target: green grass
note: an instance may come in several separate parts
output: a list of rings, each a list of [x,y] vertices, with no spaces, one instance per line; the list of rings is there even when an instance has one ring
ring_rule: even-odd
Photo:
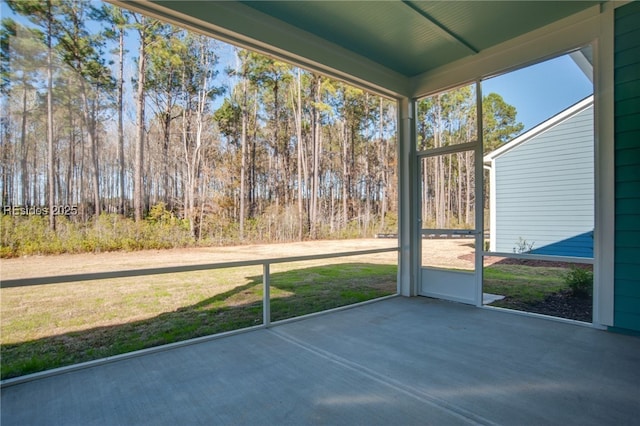
[[[277,290],[272,292],[272,299],[271,303],[272,321],[276,321],[373,299],[395,293],[397,268],[395,265],[382,265],[355,263],[353,264],[342,264],[340,268],[324,267],[315,267],[275,273],[271,277],[271,286]],[[293,296],[277,297],[282,293]]]
[[[138,278],[2,289],[2,379],[8,378],[202,336],[262,324],[262,277],[253,267]],[[385,264],[351,263],[311,266],[307,263],[273,265],[271,276],[271,320],[275,321],[346,305],[395,293],[397,266]]]
[[[520,309],[525,305],[543,301],[547,296],[569,288],[564,279],[568,271],[567,268],[518,265],[493,265],[484,269],[484,279],[483,292],[506,296],[505,299],[492,303],[491,306]]]
[[[262,277],[259,267],[252,267],[103,281],[2,289],[2,358],[1,375],[3,379],[188,339],[262,324]],[[359,263],[323,264],[319,261],[271,265],[271,321],[277,321],[376,298],[395,293],[397,265],[368,263],[364,260]],[[567,268],[495,264],[484,269],[484,291],[507,296],[491,305],[522,310],[527,304],[543,301],[548,295],[568,288],[565,279]]]

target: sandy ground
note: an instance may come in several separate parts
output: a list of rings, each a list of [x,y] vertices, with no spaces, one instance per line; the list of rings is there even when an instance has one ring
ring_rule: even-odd
[[[293,243],[252,245],[161,250],[151,250],[132,252],[121,252],[70,254],[53,256],[27,256],[15,259],[0,259],[0,279],[4,280],[99,272],[214,263],[288,257],[364,250],[382,248],[392,248],[397,246],[397,239],[356,239],[354,240],[332,240],[297,242]],[[449,267],[461,269],[473,269],[473,249],[471,240],[428,240],[424,239],[422,252],[423,266]],[[376,260],[394,262],[398,260],[395,252],[372,255]]]
[[[214,263],[288,257],[397,247],[397,239],[359,239],[357,240],[341,240],[313,241],[279,244],[270,244],[161,250],[151,250],[132,252],[120,252],[73,254],[50,256],[28,256],[15,259],[0,259],[0,279],[4,280],[99,272]],[[397,253],[391,252],[373,255],[377,260],[393,262],[397,260]]]
[[[472,239],[422,239],[422,265],[443,268],[449,268],[474,270],[474,251]]]

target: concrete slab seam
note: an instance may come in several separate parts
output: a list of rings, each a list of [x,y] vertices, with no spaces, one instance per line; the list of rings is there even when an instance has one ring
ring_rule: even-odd
[[[371,369],[362,365],[348,360],[340,356],[300,340],[275,327],[265,330],[289,343],[297,346],[315,355],[323,358],[355,372],[379,383],[411,397],[417,400],[449,413],[455,417],[460,419],[470,424],[479,425],[486,425],[497,426],[498,424],[488,419],[422,391],[406,385],[401,382],[382,375]]]

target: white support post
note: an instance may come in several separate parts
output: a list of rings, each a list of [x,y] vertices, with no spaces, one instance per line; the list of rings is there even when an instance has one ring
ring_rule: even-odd
[[[417,190],[417,184],[418,180],[416,162],[416,125],[415,120],[416,100],[407,98],[401,98],[398,103],[398,177],[398,210],[399,220],[398,225],[399,229],[398,292],[404,296],[416,296],[418,292],[417,286],[419,242],[418,237],[419,233],[417,207],[418,203]]]
[[[270,267],[269,263],[264,263],[263,266],[263,326],[269,327],[271,322],[270,303]]]
[[[481,80],[476,80],[476,87],[477,132],[477,138],[476,147],[474,152],[475,176],[475,229],[476,233],[475,242],[475,266],[476,288],[476,306],[483,306],[483,262],[484,240],[484,170],[483,157],[484,153],[483,144],[483,116],[482,89]]]
[[[615,185],[614,140],[614,5],[604,3],[600,19],[600,35],[595,44],[594,116],[595,120],[595,200],[594,269],[593,321],[595,326],[614,326],[614,262],[615,206],[614,189]]]

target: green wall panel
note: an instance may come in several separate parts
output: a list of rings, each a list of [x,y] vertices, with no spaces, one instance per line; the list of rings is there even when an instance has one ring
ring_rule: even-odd
[[[631,297],[627,295],[623,297],[617,296],[615,300],[616,305],[618,310],[619,311],[634,315],[639,315],[635,311],[638,303],[640,303],[640,297]]]
[[[640,221],[637,213],[633,214],[616,214],[616,231],[636,231],[640,230]],[[640,186],[638,183],[635,183],[636,186]],[[616,250],[616,256],[619,254]]]
[[[632,265],[637,262],[637,259],[640,259],[640,248],[632,248],[624,247],[624,250],[621,250],[617,255],[616,259],[616,263]],[[638,279],[640,282],[640,277]]]
[[[615,110],[615,198],[615,255],[614,330],[640,332],[640,53],[640,2],[632,2],[615,10],[614,92]]]
[[[623,108],[622,111],[616,113],[616,117],[615,130],[618,133],[635,132],[640,130],[640,124],[635,113]]]
[[[616,214],[625,215],[635,215],[640,209],[640,201],[634,198],[624,199],[626,198],[618,198],[615,204],[616,210]]]
[[[636,326],[640,321],[640,314],[636,314],[627,312],[616,312],[615,323],[615,327],[621,329],[620,331],[623,332],[627,330],[631,330],[637,333],[640,333],[640,330]]]
[[[634,47],[620,52],[615,55],[615,61],[621,61],[621,63],[631,63],[637,60],[640,60],[640,46]]]
[[[615,237],[616,245],[619,247],[629,248],[633,248],[637,247],[638,243],[640,240],[640,231],[622,231],[620,232],[616,232]]]
[[[640,185],[636,182],[616,182],[616,198],[631,198],[640,197]]]
[[[631,28],[638,28],[637,19],[634,15],[640,13],[640,5],[632,3],[616,10],[616,22],[628,22],[630,21],[636,23]],[[622,33],[629,30],[627,26],[625,30],[624,26],[620,30],[621,34]]]
[[[616,84],[615,91],[617,92],[616,97],[616,101],[620,101],[633,98],[637,98],[640,94],[640,81],[632,81],[624,83]]]
[[[626,150],[633,149],[638,149],[639,147],[638,141],[640,141],[640,131],[633,131],[631,132],[627,132],[616,135],[616,151]],[[623,154],[625,155],[617,160],[620,160],[626,161],[626,153]]]
[[[616,26],[617,26],[616,30],[618,34],[626,34],[631,32],[638,31],[637,24],[637,18],[632,10],[628,14],[622,13],[618,13],[617,17]]]
[[[616,82],[620,83],[624,83],[633,81],[637,81],[640,77],[640,71],[634,62],[624,67],[615,70],[615,76]],[[640,38],[640,31],[637,36]]]
[[[627,291],[626,286],[631,282],[638,282],[638,278],[636,270],[638,265],[634,262],[633,263],[615,262],[615,266],[616,272],[615,276],[616,282],[616,291],[620,291],[622,295]]]
[[[633,115],[632,114],[640,108],[640,97],[635,97],[637,98],[632,98],[616,103],[615,107],[617,112],[622,116],[629,114]]]
[[[617,180],[629,182],[632,181],[640,182],[640,168],[636,165],[626,165],[624,166],[617,166],[615,175]]]
[[[616,298],[622,299],[625,298],[636,299],[640,299],[640,281],[636,280],[622,280],[624,285],[622,289],[616,294]]]

